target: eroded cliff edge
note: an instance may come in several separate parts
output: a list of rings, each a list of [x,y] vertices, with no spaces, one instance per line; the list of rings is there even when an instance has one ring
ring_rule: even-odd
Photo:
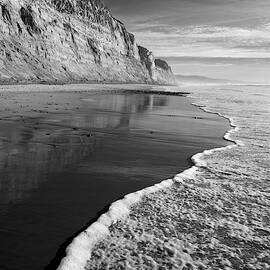
[[[123,24],[112,16],[108,8],[99,0],[0,0],[0,83],[45,82],[57,83],[80,82],[125,82],[171,84],[175,83],[174,75],[166,62],[155,58],[151,52],[144,48],[137,45],[134,35],[128,32]]]

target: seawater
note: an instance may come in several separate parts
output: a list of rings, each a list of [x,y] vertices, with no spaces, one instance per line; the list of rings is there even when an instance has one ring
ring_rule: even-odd
[[[151,186],[189,167],[189,157],[204,149],[227,145],[220,138],[227,128],[227,122],[214,115],[210,115],[191,105],[189,99],[183,96],[178,97],[161,95],[124,93],[119,90],[149,90],[149,86],[125,85],[65,85],[61,86],[31,85],[15,86],[1,86],[0,93],[0,269],[56,269],[68,244],[77,234],[95,220],[102,212],[106,211],[108,205],[129,193]],[[151,88],[159,90],[158,85]]]
[[[181,269],[270,269],[270,210],[269,189],[270,169],[270,86],[227,85],[225,86],[201,87],[191,90],[195,105],[210,113],[217,113],[222,117],[229,119],[232,127],[224,137],[231,142],[231,146],[209,150],[193,157],[196,166],[168,181],[168,186],[160,190],[148,189],[149,193],[141,198],[140,202],[130,207],[128,217],[122,221],[118,221],[109,227],[109,236],[94,247],[86,269],[102,269],[120,267],[127,269]]]

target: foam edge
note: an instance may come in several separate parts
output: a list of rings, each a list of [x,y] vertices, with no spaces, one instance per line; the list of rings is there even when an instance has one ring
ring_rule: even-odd
[[[155,185],[127,195],[122,199],[112,203],[107,213],[102,214],[99,219],[84,231],[78,235],[66,249],[66,257],[63,258],[57,270],[84,270],[87,262],[91,257],[91,253],[95,245],[110,234],[109,229],[110,226],[118,221],[125,219],[129,215],[132,205],[139,203],[144,196],[154,193],[171,186],[176,182],[180,183],[185,181],[185,179],[189,179],[193,177],[196,171],[200,168],[207,167],[207,163],[202,159],[203,156],[208,155],[216,151],[220,151],[226,149],[230,149],[234,147],[240,147],[244,145],[242,141],[234,141],[230,135],[234,132],[240,130],[234,122],[233,119],[222,114],[210,110],[205,106],[200,105],[196,103],[192,103],[192,105],[196,106],[208,113],[216,114],[223,118],[228,119],[232,128],[224,134],[224,139],[234,144],[223,147],[211,149],[212,150],[206,150],[201,153],[196,154],[191,158],[194,164],[192,167],[176,175],[173,179],[169,179]]]
[[[87,262],[91,256],[91,252],[96,244],[107,236],[109,235],[109,227],[118,221],[123,219],[128,216],[130,212],[131,206],[139,202],[143,196],[156,192],[160,190],[168,187],[172,185],[174,181],[171,178],[160,183],[155,185],[133,193],[127,195],[122,199],[115,202],[111,205],[107,213],[101,215],[99,219],[88,228],[77,236],[67,248],[66,251],[66,257],[63,258],[57,270],[79,270],[84,269]]]

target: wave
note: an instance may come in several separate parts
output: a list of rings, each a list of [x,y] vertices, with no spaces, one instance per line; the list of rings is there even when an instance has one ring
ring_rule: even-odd
[[[228,85],[241,84],[245,84],[245,82],[241,81],[224,79],[207,77],[206,76],[192,75],[186,75],[176,74],[175,76],[177,80],[180,85]]]
[[[180,183],[187,179],[192,179],[199,168],[207,168],[207,164],[204,160],[204,157],[209,155],[214,152],[244,146],[243,142],[239,140],[232,140],[231,134],[239,131],[240,128],[234,123],[234,119],[220,113],[213,111],[198,103],[192,103],[192,105],[196,106],[208,113],[219,115],[219,116],[228,120],[232,128],[226,132],[223,138],[227,141],[233,143],[227,146],[204,151],[200,153],[195,154],[191,159],[194,164],[192,167],[178,174],[172,179],[165,180],[158,184],[127,195],[124,198],[112,203],[108,211],[101,215],[99,219],[84,231],[78,235],[66,249],[66,257],[63,258],[57,270],[82,270],[86,266],[87,262],[91,257],[91,253],[95,245],[111,234],[109,233],[109,227],[117,222],[126,218],[129,214],[132,206],[140,202],[145,195],[148,195],[170,187],[176,182]]]

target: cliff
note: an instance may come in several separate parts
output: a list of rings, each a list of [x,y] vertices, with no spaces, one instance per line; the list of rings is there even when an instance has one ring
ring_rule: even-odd
[[[158,84],[176,84],[176,80],[171,68],[167,63],[166,61],[159,59],[155,59],[155,58],[152,52],[151,52],[147,49],[141,46],[138,46],[139,52],[139,54],[141,61],[148,71],[153,81]]]
[[[11,82],[17,83],[24,82],[50,82],[54,83],[79,82],[89,82],[93,81],[104,82],[126,82],[171,84],[175,83],[174,77],[170,68],[160,60],[155,59],[152,53],[146,49],[137,45],[134,35],[130,34],[122,23],[113,17],[107,7],[99,0],[0,0],[0,83]]]

